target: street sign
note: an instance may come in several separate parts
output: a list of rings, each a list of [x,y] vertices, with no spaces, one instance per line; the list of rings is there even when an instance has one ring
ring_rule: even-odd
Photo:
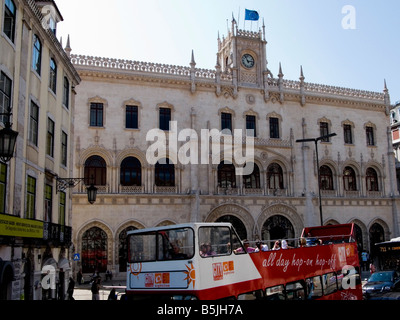
[[[79,253],[75,253],[73,259],[75,261],[80,261],[80,254]]]

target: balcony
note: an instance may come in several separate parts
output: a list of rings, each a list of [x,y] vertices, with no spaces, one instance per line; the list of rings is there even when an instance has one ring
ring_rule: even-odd
[[[70,246],[72,239],[72,228],[67,226],[57,224],[33,219],[24,219],[17,216],[6,214],[0,214],[0,237],[4,236],[7,237],[18,237],[26,239],[33,239],[37,242],[44,244],[50,244],[54,246]]]

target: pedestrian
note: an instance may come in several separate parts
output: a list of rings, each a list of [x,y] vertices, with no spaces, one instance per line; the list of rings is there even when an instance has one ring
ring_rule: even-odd
[[[367,251],[363,251],[361,255],[362,261],[362,267],[363,271],[368,271],[368,259],[369,261],[368,253]]]
[[[109,297],[108,295],[108,300],[117,300],[117,297],[115,288],[111,288],[113,289],[110,291]]]
[[[83,277],[82,270],[80,269],[77,275],[77,281],[79,285],[82,284],[83,284]]]
[[[99,292],[100,288],[100,278],[98,277],[96,278],[95,278],[92,284],[91,288],[92,296],[92,300],[100,300],[100,296]]]
[[[75,286],[75,282],[71,276],[69,279],[68,289],[67,290],[68,296],[68,300],[76,300],[73,297],[74,288]]]

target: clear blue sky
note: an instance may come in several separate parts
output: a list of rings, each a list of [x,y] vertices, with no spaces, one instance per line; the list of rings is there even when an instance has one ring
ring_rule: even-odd
[[[382,92],[384,79],[386,79],[392,103],[400,99],[400,0],[394,0],[196,0],[115,0],[111,1],[99,0],[55,0],[65,20],[58,25],[57,36],[63,38],[63,44],[70,33],[72,53],[79,54],[188,66],[193,48],[198,68],[215,69],[218,31],[221,37],[227,34],[227,19],[230,27],[232,13],[239,24],[239,28],[256,31],[261,27],[263,18],[266,28],[268,66],[276,78],[280,61],[286,79],[298,81],[301,64],[307,82],[317,83],[350,88]],[[243,21],[245,8],[256,10],[260,13],[260,22]],[[347,5],[352,6],[355,10],[354,16],[350,16],[349,10],[342,14],[342,8]],[[354,29],[344,29],[342,21],[355,22]],[[347,19],[355,16],[355,20]]]

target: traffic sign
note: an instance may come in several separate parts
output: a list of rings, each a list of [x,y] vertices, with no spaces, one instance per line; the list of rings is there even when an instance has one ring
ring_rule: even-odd
[[[80,254],[79,253],[75,253],[73,259],[75,261],[80,261]]]

